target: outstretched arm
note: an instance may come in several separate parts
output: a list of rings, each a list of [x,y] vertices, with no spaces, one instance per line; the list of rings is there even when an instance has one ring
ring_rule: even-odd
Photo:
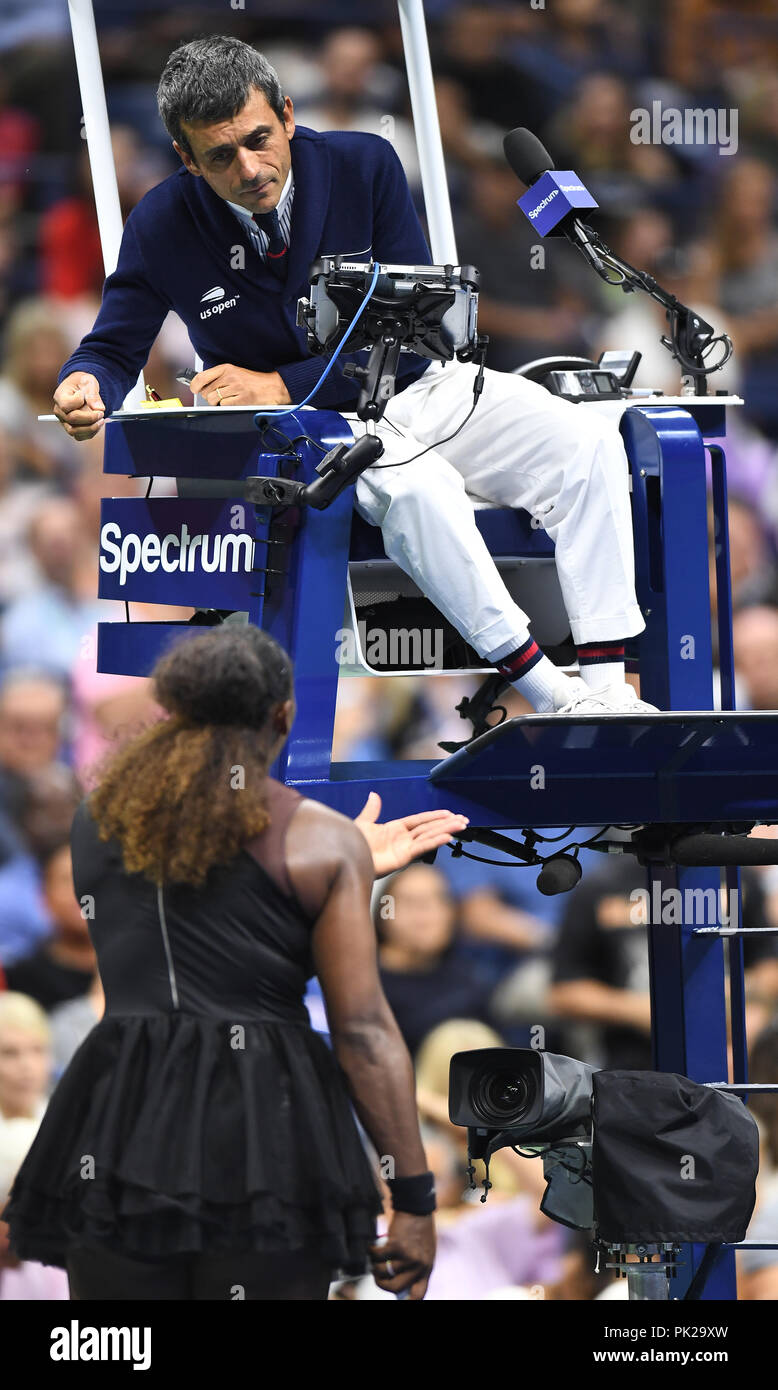
[[[448,843],[456,832],[464,829],[470,823],[467,817],[442,809],[422,812],[380,824],[377,819],[381,809],[381,797],[375,792],[371,792],[362,810],[354,821],[366,840],[373,858],[375,878],[379,878],[405,867],[415,859]]]

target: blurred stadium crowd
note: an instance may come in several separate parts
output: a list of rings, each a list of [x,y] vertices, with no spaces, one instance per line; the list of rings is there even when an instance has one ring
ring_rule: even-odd
[[[548,244],[545,271],[531,270],[532,233],[516,212],[516,179],[502,159],[502,136],[522,124],[539,134],[560,168],[574,167],[600,203],[599,227],[612,248],[651,273],[735,340],[735,359],[715,383],[741,392],[746,407],[732,411],[727,449],[739,708],[778,709],[778,13],[772,1],[555,0],[552,14],[518,1],[473,4],[428,0],[426,8],[460,259],[482,270],[479,323],[490,336],[489,365],[508,370],[531,358],[561,351],[596,356],[605,346],[641,349],[638,384],[676,390],[676,366],[659,344],[664,315],[653,302],[604,287],[567,243]],[[102,436],[81,444],[36,417],[49,412],[59,367],[92,323],[102,290],[103,270],[65,0],[0,0],[0,1025],[0,1200],[7,1191],[57,1078],[104,1007],[93,952],[70,878],[68,830],[73,809],[103,751],[159,713],[144,681],[95,673],[97,617],[125,616],[95,599],[100,497],[138,484],[101,475]],[[447,1063],[453,1051],[505,1041],[525,1047],[542,1027],[547,1048],[607,1066],[650,1067],[647,941],[629,894],[644,883],[640,867],[583,851],[584,878],[572,894],[544,899],[527,869],[483,864],[445,851],[376,888],[375,915],[386,992],[415,1060],[427,1151],[438,1180],[440,1251],[429,1298],[533,1297],[587,1299],[626,1292],[592,1273],[586,1243],[539,1214],[540,1165],[505,1151],[493,1164],[494,1191],[485,1210],[464,1198],[464,1136],[447,1122]],[[149,0],[95,0],[123,213],[177,166],[155,106],[156,80],[172,46],[203,32],[229,32],[257,45],[275,66],[304,126],[369,130],[394,141],[423,217],[423,204],[395,5],[293,0],[160,7]],[[438,758],[438,740],[465,737],[453,708],[474,679],[350,677],[342,679],[334,757]],[[636,145],[629,138],[631,110],[661,106],[738,110],[739,148],[726,155],[712,145]],[[763,935],[745,955],[752,1080],[778,1080],[778,938]],[[762,1174],[752,1234],[778,1235],[778,1114],[774,1098],[754,1099],[763,1134]],[[64,1272],[16,1262],[0,1242],[0,1298],[67,1298]],[[163,398],[181,394],[173,373],[193,355],[181,321],[168,317],[144,373]],[[745,926],[778,925],[778,877],[766,869],[743,871]],[[778,1255],[752,1250],[738,1269],[742,1298],[778,1297]],[[368,1279],[333,1291],[333,1297],[382,1297]],[[153,608],[133,603],[133,618],[154,617]],[[508,713],[528,710],[516,695]]]

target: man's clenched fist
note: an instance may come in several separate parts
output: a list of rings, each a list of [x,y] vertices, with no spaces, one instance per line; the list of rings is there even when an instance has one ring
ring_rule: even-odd
[[[61,382],[54,393],[54,412],[70,436],[77,440],[85,440],[94,437],[103,425],[105,416],[105,406],[101,399],[98,381],[93,375],[85,372],[73,372]]]

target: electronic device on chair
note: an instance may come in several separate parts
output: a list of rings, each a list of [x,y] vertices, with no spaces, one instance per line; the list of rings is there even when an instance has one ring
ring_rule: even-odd
[[[641,359],[641,353],[636,351],[611,350],[602,353],[598,362],[575,356],[555,356],[536,359],[516,369],[515,373],[544,386],[550,393],[574,402],[602,400],[621,400],[627,396]]]
[[[475,400],[480,393],[488,339],[477,334],[478,271],[472,266],[411,266],[355,261],[341,255],[319,257],[310,267],[311,294],[298,300],[297,324],[306,329],[309,349],[317,353],[337,353],[346,343],[350,352],[369,349],[366,365],[347,362],[342,374],[362,381],[356,412],[368,431],[350,447],[340,443],[317,464],[318,479],[308,485],[282,478],[255,478],[246,480],[244,494],[249,501],[274,505],[310,505],[322,510],[381,456],[384,447],[374,430],[394,392],[400,353],[406,350],[437,361],[478,359],[480,370],[474,386]],[[260,411],[255,418],[258,424],[265,419]]]
[[[478,271],[472,266],[411,266],[357,262],[338,255],[318,258],[310,267],[311,295],[298,301],[297,325],[306,328],[309,350],[319,353],[334,351],[347,334],[349,352],[370,348],[367,365],[347,364],[343,374],[363,379],[364,383],[356,413],[364,420],[379,419],[392,392],[400,354],[403,350],[438,361],[470,360],[478,350],[477,321]],[[364,301],[377,267],[378,277],[368,301]]]

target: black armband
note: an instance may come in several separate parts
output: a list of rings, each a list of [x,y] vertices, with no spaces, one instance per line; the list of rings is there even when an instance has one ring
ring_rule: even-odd
[[[415,1215],[428,1215],[436,1210],[436,1199],[434,1174],[429,1171],[418,1175],[388,1179],[387,1184],[391,1193],[393,1210]]]

